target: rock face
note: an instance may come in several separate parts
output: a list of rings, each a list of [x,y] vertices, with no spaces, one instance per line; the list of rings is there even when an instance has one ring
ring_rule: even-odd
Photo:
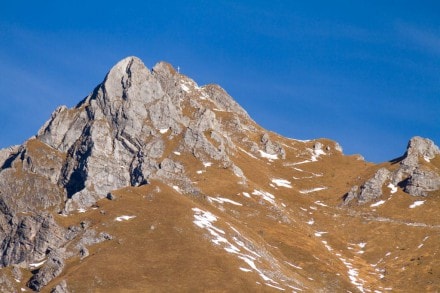
[[[364,184],[359,187],[355,185],[346,196],[344,201],[347,203],[356,198],[360,204],[364,203],[369,202],[378,198],[382,195],[382,190],[383,186],[388,179],[389,181],[390,171],[384,168],[380,168],[371,179],[367,180]]]
[[[47,257],[47,260],[44,266],[40,269],[39,269],[37,273],[33,275],[28,284],[28,287],[34,290],[39,291],[46,285],[54,278],[58,276],[63,270],[64,266],[63,254],[53,251],[51,251]]]
[[[429,139],[418,137],[414,137],[409,141],[406,153],[400,160],[398,168],[393,171],[383,168],[379,169],[371,179],[369,179],[359,187],[355,185],[344,197],[344,203],[347,204],[355,199],[359,204],[366,203],[381,197],[383,188],[390,184],[401,187],[403,191],[413,196],[428,196],[429,192],[440,190],[440,175],[431,168],[437,169],[434,167],[429,168],[423,165],[429,164],[434,158],[440,154],[439,148]]]
[[[221,88],[213,85],[200,88],[192,80],[179,74],[168,64],[162,62],[149,71],[137,57],[129,57],[119,62],[107,75],[103,83],[74,109],[60,107],[53,113],[51,118],[39,131],[37,139],[59,152],[67,154],[62,166],[60,174],[54,176],[65,192],[65,213],[77,208],[91,206],[96,200],[105,197],[109,191],[128,185],[137,186],[147,183],[150,178],[173,180],[180,182],[186,192],[197,192],[182,174],[179,166],[169,158],[163,158],[165,143],[162,135],[169,132],[173,138],[183,136],[183,143],[179,148],[189,151],[199,159],[214,159],[232,167],[227,154],[235,147],[211,108],[232,113],[234,123],[241,125],[242,123],[253,124],[246,112]],[[267,141],[265,146],[272,151],[282,153],[282,148]],[[185,96],[196,95],[199,99],[183,100]],[[184,116],[191,109],[192,116]],[[115,160],[108,160],[109,156]]]

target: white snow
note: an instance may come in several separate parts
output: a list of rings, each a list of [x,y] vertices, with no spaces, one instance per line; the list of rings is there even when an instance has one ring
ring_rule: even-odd
[[[228,203],[239,206],[242,206],[242,204],[232,200],[225,198],[219,197],[215,198],[211,197],[208,196],[208,201],[213,202],[217,202],[221,204],[226,203]]]
[[[241,193],[246,197],[249,198],[251,198],[250,194],[246,192]]]
[[[180,152],[174,151],[173,153],[178,156],[182,155],[181,154]]]
[[[269,193],[264,191],[255,190],[251,193],[254,195],[260,196],[265,200],[273,204],[275,203],[274,198],[275,198],[274,195],[273,195]]]
[[[309,225],[312,225],[316,222],[312,219],[307,222],[305,222]]]
[[[328,243],[328,242],[323,240],[322,242],[328,251],[331,251],[329,252],[333,251],[333,249]]]
[[[43,265],[47,260],[46,259],[39,262],[35,263],[28,264],[30,265],[28,266],[32,269],[35,269]]]
[[[163,129],[159,129],[159,132],[162,134],[164,134],[168,132],[169,128],[161,128]]]
[[[258,150],[260,154],[261,157],[266,158],[270,160],[276,160],[278,159],[278,155],[274,154],[269,154],[265,152],[262,150]]]
[[[265,283],[267,286],[277,289],[281,291],[285,291],[285,289],[271,284],[269,283]]]
[[[391,191],[389,191],[393,194],[397,192],[397,186],[393,185],[395,184],[389,183],[387,187],[390,188]]]
[[[327,187],[318,187],[314,188],[305,190],[300,190],[299,192],[303,194],[306,194],[319,191],[327,189]]]
[[[198,174],[201,174],[205,172],[203,170],[199,170],[195,172]]]
[[[260,259],[263,257],[268,260],[265,254],[261,255],[254,251],[255,247],[253,243],[248,239],[241,235],[241,233],[230,224],[228,223],[230,229],[234,231],[232,239],[228,240],[228,233],[224,230],[220,229],[213,224],[218,220],[216,216],[210,212],[202,210],[198,208],[191,208],[194,212],[194,218],[193,223],[200,228],[207,230],[211,236],[211,241],[215,244],[220,246],[227,252],[235,255],[249,266],[249,268],[243,267],[239,267],[240,270],[244,272],[251,272],[253,271],[259,274],[259,275],[267,285],[280,290],[285,290],[280,287],[280,284],[266,275],[264,270],[260,269],[257,265],[262,263]],[[286,282],[282,278],[281,281]]]
[[[127,221],[136,217],[137,216],[132,216],[124,215],[122,216],[116,217],[115,220],[116,221],[120,222],[125,220],[126,221]]]
[[[181,193],[181,191],[179,187],[179,186],[174,185],[172,188],[176,191],[180,193]]]
[[[349,262],[345,259],[341,257],[340,258],[340,259],[344,264],[348,270],[348,276],[352,284],[356,286],[361,292],[366,292],[363,286],[365,282],[365,281],[359,278],[359,274],[358,269],[354,268],[353,267],[352,263]]]
[[[302,270],[303,268],[299,266],[289,262],[285,261],[285,263],[297,269],[298,269]]]
[[[424,160],[429,163],[430,162],[430,158],[426,156],[424,156]]]
[[[376,207],[381,205],[385,203],[385,200],[381,200],[375,203],[370,205],[370,207]]]
[[[287,180],[283,179],[272,179],[271,181],[276,185],[280,187],[291,188],[292,188],[291,182]]]
[[[313,234],[317,237],[321,237],[323,234],[327,234],[328,232],[321,231],[317,231]]]
[[[208,167],[212,166],[212,162],[203,162],[204,167]]]
[[[364,242],[362,242],[356,245],[362,249],[366,247],[365,246],[368,244]]]
[[[182,84],[181,85],[182,90],[186,91],[184,92],[189,92],[190,90],[186,85]]]
[[[215,216],[211,213],[207,211],[204,211],[198,208],[191,209],[195,212],[194,216],[195,220],[192,222],[200,228],[207,229],[209,233],[215,238],[211,241],[217,245],[220,245],[220,243],[228,243],[228,241],[223,237],[219,234],[224,234],[226,233],[222,230],[214,226],[213,223],[217,221],[217,217]]]
[[[320,201],[315,201],[314,203],[317,205],[325,207],[329,207],[328,206]]]
[[[419,206],[423,205],[425,201],[415,201],[414,203],[409,206],[410,209],[411,207],[411,209],[416,207]]]
[[[311,160],[305,160],[303,161],[292,163],[292,165],[299,165],[312,162]]]
[[[321,149],[315,149],[317,150],[313,150],[312,154],[313,152],[313,154],[311,158],[311,161],[315,162],[316,161],[317,161],[320,156],[321,155],[325,155],[325,152]]]
[[[85,213],[86,211],[87,210],[83,208],[79,208],[77,211],[79,212],[77,213]]]
[[[255,159],[259,159],[256,157],[252,154],[243,149],[244,148],[239,147],[240,150],[249,156]]]

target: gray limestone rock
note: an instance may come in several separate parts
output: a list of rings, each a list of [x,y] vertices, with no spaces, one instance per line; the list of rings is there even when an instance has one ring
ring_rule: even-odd
[[[6,219],[9,218],[9,226],[5,221],[0,218],[0,225],[4,231],[7,231],[6,235],[0,236],[1,246],[1,266],[19,265],[23,265],[43,259],[46,256],[47,252],[57,248],[64,243],[64,230],[56,224],[51,214],[43,214],[35,216],[26,216],[21,218],[16,216],[6,216]]]
[[[435,191],[440,189],[440,175],[428,170],[423,170],[419,168],[416,168],[409,178],[402,183],[404,186],[404,191],[414,196],[428,196],[428,192]]]
[[[50,293],[69,293],[68,287],[67,286],[67,282],[64,280],[63,280],[51,290]]]
[[[63,252],[53,250],[55,251],[51,251],[47,257],[47,261],[44,264],[31,278],[28,283],[28,287],[35,291],[39,291],[53,279],[59,275],[62,271],[65,265],[64,260]]]
[[[432,159],[437,155],[439,155],[440,153],[439,147],[435,145],[434,142],[426,138],[422,138],[417,136],[411,139],[408,144],[407,150],[401,163],[404,166],[408,168],[417,167],[421,158],[429,162]]]
[[[344,203],[346,204],[355,199],[361,204],[375,199],[382,195],[382,188],[385,182],[390,181],[393,185],[398,186],[405,192],[413,196],[428,196],[429,192],[440,190],[440,174],[433,169],[426,168],[421,164],[421,160],[429,164],[431,160],[440,154],[439,148],[429,139],[418,137],[413,137],[409,142],[406,152],[400,161],[396,160],[394,162],[399,162],[399,166],[395,171],[391,172],[383,168],[376,173],[373,178],[368,180],[359,188],[355,185],[344,197]]]
[[[355,185],[344,197],[344,202],[347,204],[355,198],[360,204],[369,202],[378,198],[382,196],[382,188],[385,182],[389,180],[391,172],[384,168],[380,168],[375,174],[372,178],[368,180],[359,188]]]
[[[279,155],[282,159],[285,159],[286,155],[286,153],[283,147],[279,144],[271,141],[269,135],[266,133],[264,133],[261,138],[261,142],[263,145],[263,150],[267,153],[271,154],[275,154]]]

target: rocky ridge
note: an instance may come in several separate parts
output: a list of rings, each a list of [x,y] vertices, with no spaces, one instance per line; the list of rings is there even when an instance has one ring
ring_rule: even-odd
[[[405,192],[413,196],[428,196],[429,192],[435,191],[440,189],[440,177],[438,168],[427,165],[430,161],[440,154],[439,148],[429,139],[418,137],[414,137],[409,141],[406,153],[401,158],[394,160],[394,164],[398,164],[398,167],[391,170],[384,168],[379,169],[374,176],[366,181],[360,186],[355,185],[351,189],[344,197],[344,203],[349,204],[352,200],[356,200],[359,204],[370,202],[379,198],[383,195],[382,190],[388,186],[393,189],[400,187]]]
[[[200,207],[193,208],[196,226],[207,229],[212,237],[228,230],[233,237],[214,238],[213,242],[247,263],[270,287],[287,288],[313,286],[306,277],[290,272],[276,256],[280,252],[270,251],[270,246],[249,240],[263,238],[252,233],[242,236],[230,222],[220,229],[207,224],[208,219],[218,219],[214,214],[200,208],[216,208],[232,221],[240,219],[238,210],[224,208],[223,203],[247,207],[249,215],[261,214],[271,221],[269,225],[297,226],[298,216],[273,194],[281,188],[292,189],[285,201],[303,194],[326,192],[340,194],[346,191],[333,182],[343,175],[339,163],[365,167],[370,165],[355,158],[343,157],[341,146],[329,140],[299,141],[285,139],[258,126],[240,106],[218,85],[199,86],[191,79],[175,71],[171,65],[164,62],[159,63],[150,70],[137,57],[128,57],[115,65],[93,92],[73,108],[59,107],[33,138],[22,145],[0,150],[0,245],[1,267],[14,269],[10,276],[20,281],[24,279],[29,289],[39,291],[52,282],[52,292],[68,292],[68,283],[59,277],[73,258],[88,261],[91,247],[108,242],[121,240],[97,226],[87,219],[75,222],[79,215],[96,213],[95,217],[106,217],[106,211],[100,207],[105,197],[116,203],[124,200],[131,191],[117,191],[154,185],[158,188],[144,196],[149,201],[164,189],[163,184],[176,193],[190,199]],[[440,150],[432,141],[415,136],[409,143],[405,156],[375,170],[372,175],[351,188],[342,201],[346,205],[363,204],[385,197],[384,189],[400,190],[414,196],[425,197],[440,189],[440,179],[437,161]],[[232,190],[250,201],[245,204],[221,197],[218,193],[232,194]],[[359,289],[358,280],[350,278],[333,288],[345,288],[353,285]],[[13,282],[4,275],[0,285],[3,290],[12,291]],[[217,170],[214,177],[205,176],[207,167]],[[306,227],[296,227],[301,236],[310,234]],[[295,174],[290,180],[280,179],[280,174]],[[208,178],[218,183],[205,186],[202,181]],[[261,186],[266,180],[272,193],[263,190]],[[327,208],[329,204],[316,200],[313,204]],[[310,163],[321,167],[307,171]],[[123,216],[114,221],[123,221],[132,218]],[[344,267],[350,267],[354,265],[343,260]],[[252,257],[246,256],[243,251],[252,252]],[[256,268],[256,261],[265,269]],[[313,225],[314,221],[308,220],[307,225]],[[325,250],[331,251],[326,241]],[[329,185],[316,187],[317,183]],[[347,178],[347,184],[355,181]],[[265,221],[261,215],[261,225]]]

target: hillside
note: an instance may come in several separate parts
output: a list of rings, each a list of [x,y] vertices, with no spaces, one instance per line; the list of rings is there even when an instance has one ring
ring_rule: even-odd
[[[440,220],[437,214],[440,207],[440,150],[430,139],[413,137],[400,158],[377,164],[364,161],[361,156],[346,156],[337,142],[326,139],[303,141],[286,138],[262,128],[218,85],[199,86],[192,79],[177,72],[170,64],[160,62],[150,70],[136,57],[129,57],[116,64],[91,94],[72,108],[60,106],[37,134],[22,145],[0,150],[0,230],[1,256],[0,289],[5,292],[188,292],[208,291],[235,292],[435,292],[440,290]]]

